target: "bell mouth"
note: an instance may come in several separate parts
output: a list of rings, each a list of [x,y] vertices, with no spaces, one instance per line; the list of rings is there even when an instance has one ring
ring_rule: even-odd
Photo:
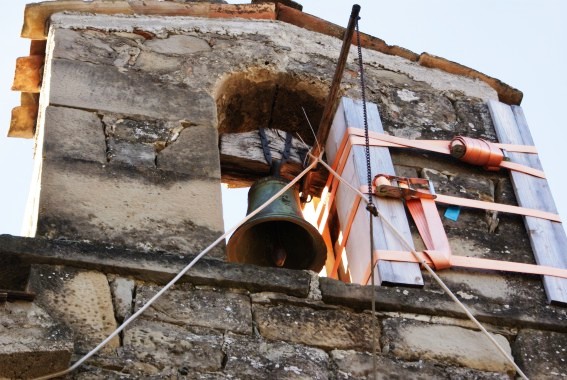
[[[327,253],[326,244],[317,229],[303,218],[296,189],[290,188],[269,205],[235,231],[227,244],[227,257],[229,262],[243,263],[264,266],[281,267],[291,269],[307,269],[319,272],[325,264]],[[280,178],[272,177],[266,177],[255,182],[249,190],[248,199],[248,214],[255,210],[286,186],[288,182]]]
[[[250,223],[242,226],[234,232],[227,246],[228,261],[263,266],[281,267],[291,269],[308,269],[318,272],[324,267],[326,256],[326,245],[317,230],[309,223],[301,219],[290,221],[288,216],[273,216],[255,219]],[[282,252],[285,257],[281,264],[277,262],[282,259]]]

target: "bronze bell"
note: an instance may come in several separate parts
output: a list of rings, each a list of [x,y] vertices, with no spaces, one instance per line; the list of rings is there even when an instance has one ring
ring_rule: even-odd
[[[295,269],[308,269],[318,272],[322,269],[325,263],[327,249],[324,241],[317,229],[303,218],[299,203],[298,190],[292,187],[260,212],[236,230],[227,244],[227,255],[230,262],[246,263],[264,266],[274,266]],[[248,215],[289,183],[277,177],[266,177],[254,182],[248,193]]]

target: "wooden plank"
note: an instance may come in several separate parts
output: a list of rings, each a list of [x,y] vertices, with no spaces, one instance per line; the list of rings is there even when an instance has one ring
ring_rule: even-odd
[[[567,269],[567,237],[561,223],[530,217],[523,217],[537,264]],[[497,101],[489,101],[489,107],[499,141],[503,143],[530,145],[534,145],[528,126],[521,107],[517,106],[511,107]],[[538,209],[550,212],[558,213],[548,185],[547,180],[535,177],[522,173],[511,171],[511,177],[518,204],[523,207]],[[549,276],[544,276],[543,281],[549,303],[567,305],[567,280]],[[542,170],[541,164],[537,155],[516,153],[509,153],[510,159],[515,162]]]
[[[347,257],[352,281],[358,283],[366,283],[365,275],[370,259],[370,234],[368,213],[363,205],[358,211],[354,219],[351,232],[346,245]],[[361,102],[346,98],[342,98],[337,111],[326,146],[326,153],[329,161],[333,161],[337,153],[338,147],[347,127],[364,128]],[[400,284],[412,286],[423,286],[423,281],[419,266],[414,263],[406,263],[379,261],[376,273],[377,284]],[[373,197],[376,206],[413,246],[412,238],[403,203],[399,200]],[[354,145],[342,175],[353,185],[358,188],[366,185],[366,163],[364,147]],[[404,246],[388,227],[382,223],[380,218],[375,218],[372,232],[376,249],[393,250],[405,250]],[[395,174],[393,165],[388,148],[378,147],[370,147],[372,176],[379,173]],[[344,223],[357,196],[346,186],[340,185],[337,191],[336,205],[340,223]],[[367,103],[367,107],[369,130],[377,132],[384,132],[376,104]]]
[[[249,186],[257,179],[269,175],[270,167],[265,160],[259,135],[257,130],[243,133],[226,133],[220,136],[220,155],[222,178],[224,183],[229,183],[231,187],[244,187]],[[310,147],[305,145],[293,137],[289,161],[282,166],[281,173],[283,178],[292,179],[303,170],[303,160]],[[285,143],[285,132],[271,129],[265,129],[266,134],[273,160],[280,160]],[[321,169],[314,173],[311,189],[313,194],[320,194],[328,174],[326,170]]]

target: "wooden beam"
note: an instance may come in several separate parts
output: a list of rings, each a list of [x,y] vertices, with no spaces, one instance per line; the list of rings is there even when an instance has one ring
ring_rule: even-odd
[[[347,259],[353,283],[367,284],[367,271],[370,261],[370,246],[369,213],[361,203],[352,222],[352,227],[346,245]],[[334,120],[326,146],[326,150],[329,161],[333,161],[339,153],[338,149],[348,127],[364,128],[362,106],[362,101],[342,98]],[[378,279],[378,284],[389,285],[403,285],[420,287],[424,284],[419,265],[414,263],[405,263],[380,260],[375,273]],[[402,200],[379,197],[373,197],[373,201],[379,211],[390,221],[409,243],[413,245],[412,237]],[[365,146],[353,146],[341,176],[356,188],[367,185]],[[406,250],[404,245],[389,227],[382,222],[381,218],[374,218],[372,235],[376,250]],[[359,197],[349,188],[341,184],[338,188],[335,202],[342,232],[346,227],[353,206]],[[379,173],[395,175],[394,167],[390,156],[389,149],[384,147],[370,147],[371,172],[373,176]],[[376,104],[367,103],[368,122],[369,130],[382,133],[383,129]]]
[[[222,181],[229,184],[229,187],[248,187],[256,180],[269,175],[270,168],[264,157],[260,138],[257,130],[243,133],[226,133],[220,136],[220,154]],[[303,170],[304,155],[311,147],[292,137],[292,146],[288,162],[282,166],[281,175],[287,179],[292,179]],[[285,140],[285,132],[267,129],[266,134],[273,160],[280,160]],[[328,175],[327,171],[322,169],[315,172],[312,189],[314,195],[320,194]]]
[[[524,221],[537,264],[567,269],[567,236],[561,223],[525,216]],[[490,110],[499,142],[508,144],[529,145],[534,145],[528,126],[521,107],[517,106],[512,107],[496,101],[489,101],[488,105]],[[557,213],[557,210],[546,179],[539,178],[511,170],[510,174],[513,186],[519,206]],[[567,280],[550,276],[544,276],[543,281],[549,302],[553,304],[567,305]],[[510,159],[514,162],[541,170],[542,168],[538,156],[533,154],[510,153]]]

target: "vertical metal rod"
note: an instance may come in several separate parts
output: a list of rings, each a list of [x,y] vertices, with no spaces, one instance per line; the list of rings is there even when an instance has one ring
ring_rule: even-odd
[[[327,97],[324,110],[318,128],[316,141],[311,153],[310,163],[314,161],[313,157],[318,157],[328,137],[333,117],[336,110],[337,96],[340,89],[341,80],[343,75],[354,32],[357,19],[358,19],[361,7],[357,4],[353,4],[351,13],[348,24],[343,37],[343,43],[328,96]],[[310,186],[312,181],[313,172],[309,172],[305,178],[302,187],[301,201],[304,202],[308,199]]]

